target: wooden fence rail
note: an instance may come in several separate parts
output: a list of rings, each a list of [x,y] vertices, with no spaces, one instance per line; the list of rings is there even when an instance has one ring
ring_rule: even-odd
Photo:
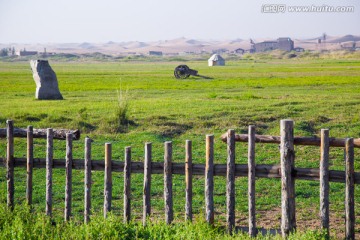
[[[321,138],[314,136],[312,137],[294,137],[293,142],[294,145],[319,146],[321,145]],[[255,135],[255,142],[258,143],[267,143],[280,144],[281,142],[281,137],[279,136],[261,135]],[[334,147],[344,147],[345,145],[346,138],[329,138],[329,146]],[[248,142],[248,134],[236,134],[235,137],[235,141],[238,142]],[[357,139],[353,139],[354,143],[354,148],[360,148],[360,138],[355,138]],[[221,140],[224,142],[227,142],[227,137],[226,133],[221,136]]]
[[[205,175],[205,220],[210,224],[214,224],[214,176],[226,176],[226,212],[227,230],[231,234],[235,228],[235,177],[248,177],[249,236],[256,236],[257,232],[256,223],[255,186],[256,177],[281,179],[281,230],[283,237],[296,230],[295,179],[314,180],[320,181],[320,213],[321,227],[329,233],[329,182],[340,182],[345,184],[346,191],[345,202],[345,229],[346,239],[355,239],[355,232],[354,185],[360,183],[360,172],[354,172],[354,147],[358,147],[358,139],[343,139],[329,138],[329,130],[323,128],[320,138],[302,138],[293,136],[293,120],[281,120],[280,125],[280,137],[255,135],[255,126],[250,126],[248,135],[236,135],[234,130],[229,130],[222,138],[227,144],[227,157],[226,164],[214,164],[214,135],[206,135],[206,164],[193,164],[192,159],[192,143],[189,139],[185,143],[185,163],[173,163],[172,142],[164,142],[164,162],[152,162],[152,143],[146,143],[144,162],[131,161],[131,147],[125,147],[124,162],[112,160],[112,154],[111,143],[105,143],[105,155],[104,160],[93,160],[91,156],[91,138],[85,138],[85,151],[84,160],[77,160],[72,158],[72,140],[76,139],[71,131],[66,133],[66,152],[65,159],[53,159],[53,147],[54,131],[50,128],[46,130],[46,159],[34,158],[33,153],[33,129],[30,125],[27,129],[27,158],[14,158],[14,131],[13,122],[8,119],[6,128],[7,144],[6,158],[2,158],[7,174],[7,205],[13,210],[14,204],[14,167],[23,167],[27,169],[26,201],[30,206],[32,202],[32,180],[33,168],[46,168],[46,214],[52,216],[52,168],[66,168],[65,202],[64,219],[68,221],[71,215],[72,191],[72,169],[84,169],[84,220],[86,224],[90,221],[91,197],[91,170],[104,171],[104,218],[111,211],[112,191],[112,172],[124,172],[124,221],[128,222],[131,218],[131,173],[144,173],[143,198],[143,226],[151,214],[151,174],[164,174],[164,182],[165,223],[170,224],[173,220],[173,209],[172,174],[185,175],[186,188],[185,193],[185,219],[192,221],[192,181],[193,175]],[[320,146],[320,168],[296,168],[294,145],[305,145]],[[255,165],[255,143],[280,143],[280,165]],[[344,147],[345,153],[345,171],[329,170],[329,146]],[[235,141],[248,141],[248,164],[235,164]]]
[[[259,178],[281,178],[281,165],[276,165],[259,164],[255,166],[255,176]],[[305,180],[311,180],[320,181],[320,170],[311,168],[299,168],[295,167],[292,172],[296,179]],[[328,174],[329,176],[329,182],[334,182],[345,183],[345,172],[338,170],[329,170]],[[249,169],[247,164],[235,164],[235,177],[247,177]],[[172,163],[172,174],[185,175],[186,163]],[[226,164],[214,164],[213,176],[226,176]],[[151,162],[151,174],[163,174],[164,163],[160,162]],[[144,162],[139,162],[131,161],[131,173],[144,173]],[[104,165],[104,160],[91,160],[91,171],[104,171],[105,163]],[[195,164],[193,163],[191,167],[192,169],[192,175],[200,175],[204,176],[205,168],[205,164]],[[124,172],[125,163],[124,162],[112,160],[112,172]],[[33,167],[38,168],[46,168],[46,159],[42,158],[33,158]],[[22,167],[26,168],[27,164],[27,158],[14,158],[14,167]],[[53,159],[53,164],[52,168],[61,168],[65,169],[66,159]],[[73,169],[83,170],[85,167],[84,160],[74,159],[72,165]],[[360,172],[354,172],[354,184],[360,184]],[[6,158],[0,158],[3,163],[1,166],[6,166]]]
[[[59,129],[53,129],[53,139],[66,140],[66,136],[68,133],[72,134],[72,138],[75,140],[79,140],[80,138],[80,132],[77,128],[77,130]],[[22,138],[26,138],[28,137],[27,133],[29,132],[29,129],[15,128],[13,128],[13,136],[16,137]],[[32,132],[33,138],[41,138],[46,139],[47,137],[47,129],[32,129]],[[5,128],[0,128],[0,138],[6,138],[7,136],[7,129]]]

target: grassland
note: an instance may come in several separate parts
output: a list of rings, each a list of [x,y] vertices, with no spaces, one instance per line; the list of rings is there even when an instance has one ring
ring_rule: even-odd
[[[206,67],[206,61],[187,61],[187,65],[212,79],[191,78],[177,81],[172,75],[173,68],[182,62],[171,61],[163,62],[127,61],[105,62],[50,62],[58,77],[60,88],[65,100],[59,101],[40,101],[34,99],[35,86],[28,62],[0,62],[0,127],[5,127],[5,119],[13,119],[17,128],[32,125],[36,128],[79,128],[82,132],[82,139],[74,144],[74,158],[83,159],[83,138],[87,135],[93,139],[93,159],[103,159],[105,142],[113,142],[113,159],[122,160],[124,146],[132,145],[134,161],[142,161],[144,153],[143,146],[145,142],[153,142],[154,161],[163,161],[163,141],[173,140],[174,162],[184,162],[184,143],[187,138],[193,141],[194,163],[203,163],[205,154],[205,134],[215,134],[215,163],[226,162],[226,147],[219,139],[220,135],[231,127],[238,133],[246,133],[248,124],[256,124],[257,133],[279,135],[279,120],[287,118],[295,119],[295,135],[310,136],[318,134],[321,128],[329,128],[332,137],[360,137],[360,58],[330,59],[266,59],[228,60],[227,66],[212,68]],[[257,194],[258,226],[266,228],[280,228],[280,182],[276,179],[259,179],[256,186]],[[299,230],[314,229],[318,226],[318,182],[296,181],[296,194],[298,226]],[[331,220],[332,234],[344,234],[344,185],[331,183]],[[238,178],[236,184],[237,226],[246,226],[247,202],[247,178]],[[54,173],[54,218],[60,220],[63,212],[64,170],[56,169]],[[319,149],[312,147],[296,147],[296,167],[319,167]],[[174,200],[175,222],[183,221],[185,187],[184,176],[174,176]],[[41,168],[34,172],[34,208],[42,212],[45,207],[45,173]],[[152,199],[155,219],[163,219],[163,180],[160,174],[153,178]],[[83,208],[83,172],[76,171],[74,182],[73,219],[81,219]],[[225,179],[218,176],[215,180],[215,196],[216,222],[224,222],[225,204]],[[256,152],[256,163],[278,164],[279,158],[277,145],[259,145]],[[93,212],[102,212],[103,172],[94,172],[93,195]],[[141,215],[142,193],[142,174],[133,175],[133,214],[135,219]],[[194,212],[202,219],[204,204],[203,192],[204,182],[202,177],[194,177]],[[122,173],[114,174],[114,215],[122,215]],[[118,125],[117,109],[119,90],[128,97],[128,120],[125,126]],[[16,199],[18,204],[24,201],[26,171],[19,168],[16,172]],[[344,170],[343,151],[335,148],[331,153],[331,169]],[[0,203],[6,202],[5,169],[0,170]],[[237,163],[247,163],[246,144],[237,144]],[[35,157],[45,158],[45,145],[43,140],[35,140]],[[16,139],[15,157],[25,156],[25,140]],[[54,144],[56,158],[64,158],[65,143],[59,141]],[[0,156],[5,156],[5,140],[0,140]],[[356,150],[355,169],[359,169],[359,151]],[[360,202],[356,202],[356,216],[360,216]],[[359,188],[355,187],[356,199],[360,197]],[[360,222],[358,218],[356,228],[359,235]]]

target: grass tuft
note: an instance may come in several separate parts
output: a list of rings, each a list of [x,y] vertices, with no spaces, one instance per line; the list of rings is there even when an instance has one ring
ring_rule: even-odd
[[[89,224],[85,224],[75,219],[68,222],[61,221],[55,222],[44,214],[36,213],[32,212],[28,206],[24,205],[18,205],[12,212],[7,208],[6,204],[0,204],[0,239],[251,239],[247,233],[239,232],[235,232],[231,235],[227,233],[225,229],[212,226],[203,221],[199,221],[195,223],[185,222],[167,225],[162,222],[150,222],[144,227],[141,222],[137,222],[123,223],[121,218],[110,213],[106,221],[101,214],[93,215]],[[325,239],[326,235],[322,232],[316,231],[310,231],[303,233],[295,233],[290,235],[288,239]],[[260,235],[255,239],[281,239],[280,235]]]

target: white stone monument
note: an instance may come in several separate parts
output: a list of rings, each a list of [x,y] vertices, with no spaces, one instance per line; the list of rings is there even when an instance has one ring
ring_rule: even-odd
[[[36,84],[36,91],[35,95],[36,99],[49,100],[59,100],[63,99],[63,98],[59,90],[57,78],[55,73],[52,69],[47,60],[31,60],[30,63],[31,68],[33,73],[33,77]]]

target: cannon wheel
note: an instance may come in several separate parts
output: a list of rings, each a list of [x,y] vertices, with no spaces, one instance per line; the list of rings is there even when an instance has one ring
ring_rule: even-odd
[[[178,79],[185,79],[189,77],[190,75],[190,70],[188,66],[186,65],[180,65],[176,67],[174,71],[174,76]]]

